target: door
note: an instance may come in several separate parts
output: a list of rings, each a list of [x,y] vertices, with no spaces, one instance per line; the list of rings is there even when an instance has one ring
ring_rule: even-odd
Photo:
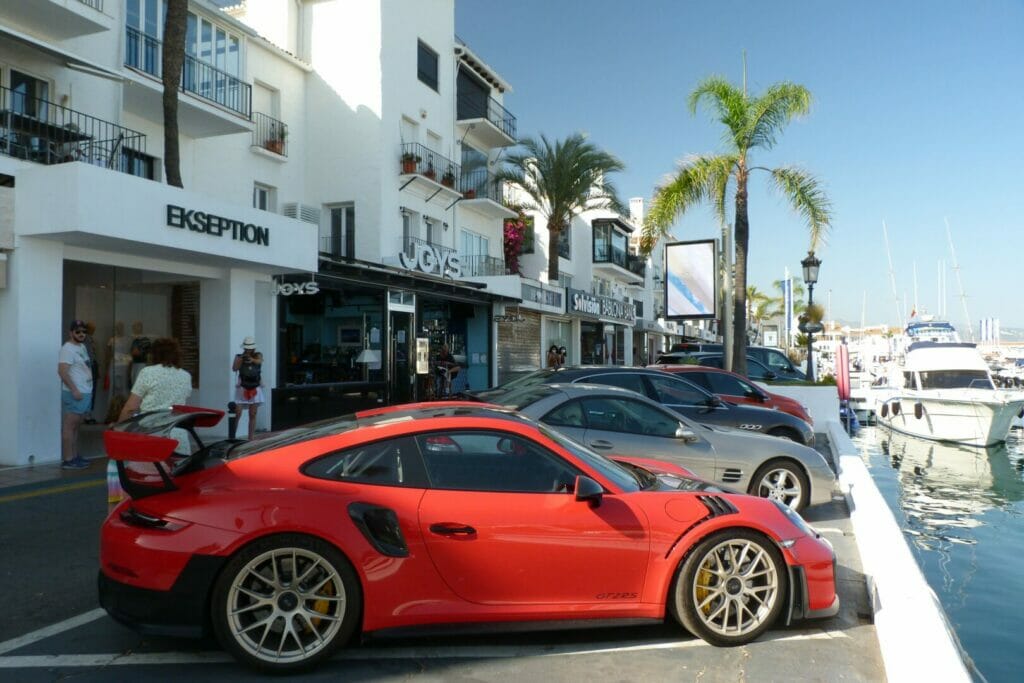
[[[448,431],[417,436],[430,484],[420,504],[419,523],[431,560],[447,585],[461,598],[472,603],[496,605],[579,604],[593,603],[608,604],[610,599],[634,604],[642,593],[651,549],[647,519],[624,498],[608,494],[596,509],[576,500],[566,486],[580,471],[546,448],[526,438],[504,432]]]
[[[389,403],[393,405],[415,401],[414,389],[415,369],[413,347],[413,313],[390,311],[390,330],[387,379]]]
[[[604,396],[580,399],[587,427],[582,443],[603,454],[651,458],[679,464],[700,477],[713,481],[716,467],[716,454],[708,441],[699,437],[694,441],[688,441],[676,436],[677,428],[685,425],[672,413],[659,407],[634,399]]]

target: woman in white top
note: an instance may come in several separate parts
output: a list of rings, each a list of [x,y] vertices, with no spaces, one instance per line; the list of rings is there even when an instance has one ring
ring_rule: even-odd
[[[192,379],[189,372],[180,368],[181,349],[178,340],[171,338],[160,338],[153,342],[150,350],[154,364],[147,366],[140,371],[129,396],[120,414],[119,420],[124,420],[137,412],[147,412],[185,403],[192,392]]]

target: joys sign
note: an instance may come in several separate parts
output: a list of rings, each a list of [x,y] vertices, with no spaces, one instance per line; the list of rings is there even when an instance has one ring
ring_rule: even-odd
[[[412,257],[404,251],[399,253],[399,258],[403,267],[412,270],[418,270],[424,273],[457,279],[461,277],[461,262],[458,253],[432,245],[422,244],[414,244]]]
[[[300,283],[286,283],[276,284],[274,293],[280,295],[286,296],[297,295],[315,295],[320,291],[319,284],[314,281]]]

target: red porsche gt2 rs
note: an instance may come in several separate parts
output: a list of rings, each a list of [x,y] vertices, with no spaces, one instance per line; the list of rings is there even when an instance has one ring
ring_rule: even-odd
[[[669,613],[692,633],[715,645],[737,645],[753,640],[779,620],[832,616],[838,611],[833,550],[794,512],[769,500],[723,491],[663,462],[609,459],[519,415],[475,402],[401,405],[320,422],[250,442],[222,441],[203,446],[194,428],[217,422],[219,412],[177,408],[140,415],[105,433],[109,455],[116,460],[128,498],[108,516],[101,533],[100,603],[114,618],[143,632],[199,636],[211,629],[234,657],[263,670],[295,670],[325,659],[355,635],[414,626],[513,622],[520,628],[530,623],[662,619]]]

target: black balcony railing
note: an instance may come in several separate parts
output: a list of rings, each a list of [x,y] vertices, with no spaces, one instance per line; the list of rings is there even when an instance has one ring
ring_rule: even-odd
[[[409,258],[415,258],[419,247],[426,246],[438,251],[440,255],[451,254],[457,251],[450,247],[440,245],[434,242],[415,237],[406,237],[403,241],[402,252]]]
[[[512,274],[506,266],[502,258],[492,256],[470,255],[460,255],[463,276],[479,277],[508,275]]]
[[[454,189],[458,190],[458,181],[461,171],[461,166],[418,143],[404,143],[402,147],[400,158],[400,172],[404,174],[416,173]]]
[[[146,158],[146,135],[112,123],[6,87],[0,87],[0,154],[44,164],[53,164],[80,161],[142,177],[153,177],[145,169],[146,164],[138,163]]]
[[[103,0],[80,0],[78,1],[101,12],[103,11]]]
[[[288,125],[263,113],[253,112],[252,119],[255,125],[253,132],[252,144],[282,156],[288,156],[287,140]]]
[[[492,97],[483,98],[477,92],[469,93],[464,92],[458,94],[457,107],[457,120],[485,119],[515,141],[517,133],[517,120],[513,115]]]
[[[497,180],[493,174],[488,173],[487,169],[478,169],[480,170],[462,174],[459,186],[466,199],[489,199],[500,204],[504,201],[504,184]]]
[[[232,75],[191,55],[186,54],[182,69],[181,90],[225,108],[248,119],[251,115],[251,86]],[[126,26],[125,65],[160,79],[162,73],[162,43],[157,39],[131,27]]]
[[[635,318],[643,318],[643,303],[641,300],[633,299],[632,301],[634,308]]]

